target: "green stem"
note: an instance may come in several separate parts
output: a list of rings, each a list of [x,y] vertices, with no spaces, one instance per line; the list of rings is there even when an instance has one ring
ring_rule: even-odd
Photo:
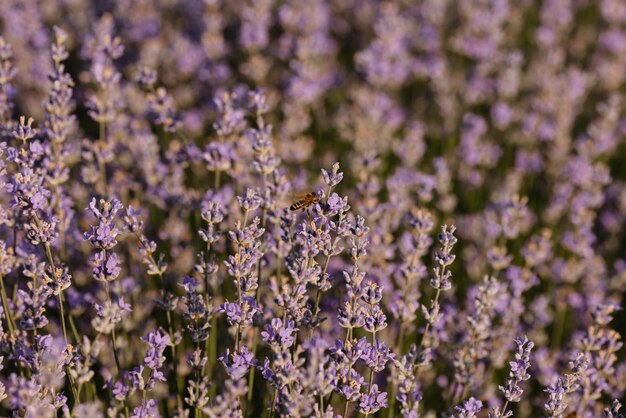
[[[256,368],[252,367],[249,372],[248,383],[248,394],[247,396],[248,404],[250,404],[252,399],[255,379]],[[261,284],[262,270],[261,264],[263,257],[261,257],[257,263],[257,289],[255,289],[255,298],[258,304],[259,300],[260,293],[258,290]],[[258,341],[258,331],[255,327],[253,337],[253,349],[252,347],[253,356],[256,357]],[[263,208],[262,213],[261,227],[265,229],[266,223],[266,210],[267,209]],[[265,179],[266,175],[264,173],[263,178],[263,185],[265,185]]]
[[[113,348],[113,352],[114,358],[118,371],[118,376],[120,375],[121,371],[122,370],[120,361],[118,357],[117,351],[116,336],[116,335],[114,327],[111,332],[111,337]]]
[[[72,394],[74,398],[74,403],[72,408],[72,412],[74,409],[80,402],[79,394],[75,386],[75,383],[73,378],[70,373],[70,369],[69,364],[65,366],[67,376],[70,383],[70,388],[72,392]]]
[[[249,212],[248,210],[245,210],[243,224],[242,228],[245,228],[246,227],[248,218]]]
[[[69,340],[67,336],[67,331],[64,308],[62,292],[59,292],[58,296],[59,312],[61,319],[62,330],[66,344],[68,344]],[[50,245],[47,242],[43,244],[45,250],[46,256],[51,268],[52,280],[57,280],[57,271],[52,254]],[[69,366],[67,366],[66,371],[70,385],[71,390],[74,397],[74,406],[80,402],[74,381],[70,373]],[[33,210],[33,218],[38,228],[42,229],[42,223],[37,215]],[[80,342],[77,333],[75,333],[76,342]]]
[[[506,410],[508,406],[509,401],[507,400],[506,400],[504,405],[501,411],[498,416],[499,417],[503,417],[506,412]]]
[[[71,313],[68,308],[68,318],[73,337],[74,337],[77,343],[81,341],[75,322]],[[59,295],[61,300],[61,304],[65,303],[63,294],[62,291]]]
[[[102,157],[97,155],[100,178],[100,185],[101,191],[105,196],[107,193],[106,165],[106,164]],[[99,121],[99,133],[100,145],[104,148],[106,140],[106,123],[103,121]]]
[[[111,333],[111,337],[114,359],[117,367],[118,375],[119,376],[122,370],[120,361],[119,360],[117,352],[116,336],[115,331],[115,326],[113,326]],[[105,284],[106,296],[109,303],[112,304],[112,301],[110,293],[109,283],[105,276]],[[106,251],[103,258],[106,260]]]
[[[5,287],[4,280],[4,276],[0,274],[0,294],[2,299],[2,303],[4,311],[4,315],[8,326],[10,339],[11,341],[10,345],[13,346],[14,339],[15,327],[11,312],[9,308],[8,302],[8,298]]]
[[[50,264],[52,279],[56,281],[57,277],[57,271],[52,254],[50,245],[46,241],[43,245],[49,265]],[[58,296],[60,314],[63,333],[66,343],[69,343],[69,339],[67,338],[67,334],[66,325],[61,293],[59,293],[59,298]],[[42,228],[42,224],[37,214],[33,211],[32,217],[35,223],[40,230]],[[78,336],[76,332],[75,339],[76,337],[76,342],[79,342]]]
[[[313,322],[314,324],[316,320],[319,313],[319,306],[321,298],[321,291],[319,287],[318,287],[316,291],[316,299],[315,306],[313,312],[314,312],[313,317]],[[323,268],[322,275],[322,280],[323,280],[326,274],[329,263],[331,256],[332,255],[328,254]],[[312,327],[309,332],[309,339],[311,339],[312,338],[313,330],[315,328]]]
[[[430,322],[427,322],[425,327],[424,332],[422,335],[422,339],[421,339],[419,347],[418,347],[420,352],[422,349],[430,329]],[[440,297],[441,289],[437,289],[437,291],[434,300],[434,304],[438,303],[439,297]]]
[[[326,412],[326,409],[328,409],[329,406],[331,406],[332,401],[334,394],[334,392],[331,392],[329,396],[328,400],[326,404],[326,408],[323,412]]]
[[[178,378],[177,359],[173,328],[172,323],[171,314],[169,310],[166,310],[166,314],[168,329],[170,336],[171,343],[172,363],[174,379],[174,385],[176,396],[177,407],[179,411],[182,411],[182,399],[180,393]]]
[[[239,348],[240,330],[240,326],[238,323],[236,326],[235,347],[235,352],[237,353]]]
[[[195,418],[199,418],[203,415],[202,414],[199,407],[198,408],[199,398],[199,392],[200,376],[201,372],[199,368],[197,369],[196,370],[196,377],[195,398]],[[196,345],[197,350],[200,350],[200,342],[198,341],[197,340]]]
[[[241,281],[241,277],[236,277],[237,285],[238,301],[241,306],[242,303],[242,298]],[[235,353],[236,351],[237,353],[239,348],[240,334],[240,325],[238,324],[237,323],[236,328]],[[244,225],[247,218],[247,210],[246,212],[246,217],[244,220]]]
[[[270,414],[270,418],[273,418],[275,411],[277,400],[277,398],[278,388],[275,388],[274,391],[272,403],[271,413]]]
[[[369,372],[368,390],[368,394],[371,395],[373,381],[374,377],[374,373],[373,369],[369,369],[370,374]],[[376,333],[375,329],[372,333],[372,346],[375,347],[376,345]],[[365,415],[366,418],[370,415],[368,411]],[[371,307],[373,313],[374,308],[373,304]]]
[[[61,297],[61,293],[59,293],[58,296],[58,301],[60,312],[62,328],[62,330],[66,343],[66,345],[69,341],[67,337],[67,333],[66,326],[64,318],[64,310],[62,301]]]
[[[255,375],[256,368],[251,366],[248,379],[248,387],[249,387],[247,399],[249,404],[252,400],[253,391]],[[255,357],[256,355],[258,335],[258,329],[254,328],[253,339],[253,356]]]
[[[217,319],[214,315],[211,319],[211,323],[212,337],[209,342],[209,352],[207,364],[206,374],[211,381],[212,375],[214,362],[217,357],[217,339],[218,335],[217,324]],[[216,390],[216,385],[211,385],[209,392],[211,397],[215,396]]]
[[[221,172],[221,170],[217,170],[215,173],[214,183],[214,187],[215,191],[218,191],[220,186]]]

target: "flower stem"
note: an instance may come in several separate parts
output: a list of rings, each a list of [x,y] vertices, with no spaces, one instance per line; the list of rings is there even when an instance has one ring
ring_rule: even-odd
[[[195,398],[195,418],[199,418],[203,415],[202,414],[199,407],[198,408],[199,398],[199,394],[200,378],[201,370],[198,368],[196,371],[196,377]],[[199,352],[200,350],[200,344],[199,339],[196,343],[196,347]]]
[[[62,330],[66,343],[68,342],[66,326],[64,318],[64,310],[62,301],[61,297],[61,293],[60,292],[57,296],[58,301],[59,305],[60,314],[61,318]]]
[[[508,406],[509,401],[507,400],[506,400],[504,405],[500,413],[499,412],[499,417],[503,417],[506,412],[506,410]]]
[[[315,306],[313,312],[313,321],[311,322],[315,323],[316,320],[319,313],[319,306],[321,298],[321,291],[319,287],[317,287],[316,294],[316,299]],[[327,271],[327,270],[331,256],[332,255],[328,254],[323,269],[322,275],[321,277],[323,281]],[[313,338],[312,337],[314,327],[312,326],[309,332],[309,339]]]
[[[105,196],[107,193],[107,188],[106,167],[106,163],[101,156],[98,156],[98,167],[100,176],[99,177],[101,193]],[[99,135],[100,145],[104,148],[106,140],[106,122],[102,120],[99,123]]]
[[[122,369],[120,363],[117,352],[116,336],[115,329],[112,329],[111,333],[111,337],[113,348],[114,359],[118,370],[118,377],[120,374]]]
[[[15,327],[11,312],[9,308],[7,295],[4,283],[4,276],[0,274],[0,294],[2,299],[2,303],[5,317],[9,331],[10,341],[10,345],[12,346],[14,341],[14,337]]]
[[[76,342],[80,342],[81,341],[75,322],[71,313],[68,308],[68,318],[73,337],[74,337]],[[60,299],[60,303],[63,304],[65,303],[64,297],[62,291],[60,294],[59,292]]]
[[[114,325],[111,332],[111,339],[113,351],[114,358],[117,368],[118,372],[118,376],[120,375],[122,370],[120,361],[119,360],[117,352],[116,336],[115,331]],[[109,303],[112,303],[110,292],[109,283],[105,278],[105,282],[106,296]],[[105,254],[105,260],[106,258],[106,252]]]
[[[428,333],[430,329],[430,322],[427,322],[426,326],[425,327],[423,335],[422,333],[422,338],[420,342],[419,349],[420,350],[422,349],[426,339],[427,339]],[[433,304],[439,303],[438,302],[440,296],[441,290],[441,289],[437,289]]]
[[[275,411],[277,400],[277,398],[278,388],[275,388],[274,391],[272,403],[271,413],[270,414],[270,418],[273,418]]]
[[[50,264],[52,279],[55,280],[57,279],[57,271],[52,254],[51,248],[48,242],[44,242],[43,245],[49,265]],[[62,301],[61,292],[59,292],[58,298],[61,321],[64,338],[66,343],[69,343],[69,339],[67,337],[67,333],[63,305]],[[32,217],[37,227],[41,229],[42,225],[40,220],[37,214],[33,211]],[[77,332],[75,336],[77,342],[79,342]]]
[[[248,381],[248,387],[249,387],[247,399],[249,404],[251,403],[252,399],[254,383],[256,367],[251,367],[250,369]],[[255,327],[253,335],[253,355],[256,356],[256,352],[258,339],[258,331]]]

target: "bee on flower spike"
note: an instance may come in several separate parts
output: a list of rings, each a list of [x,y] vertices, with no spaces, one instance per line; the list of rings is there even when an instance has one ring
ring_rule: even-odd
[[[316,192],[312,192],[307,194],[302,198],[294,202],[289,208],[290,211],[296,211],[302,209],[306,209],[320,202],[321,198],[320,193]]]

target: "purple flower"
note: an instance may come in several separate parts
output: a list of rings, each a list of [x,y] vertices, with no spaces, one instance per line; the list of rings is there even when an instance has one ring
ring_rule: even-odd
[[[381,331],[387,327],[387,320],[386,316],[378,305],[374,305],[370,311],[365,310],[365,322],[363,326],[366,331],[374,333]]]
[[[158,401],[150,399],[140,403],[142,404],[133,409],[133,411],[130,417],[133,418],[161,418],[158,409]]]
[[[388,361],[393,361],[395,355],[383,340],[378,339],[372,344],[368,344],[361,356],[361,358],[372,371],[378,373],[383,371]]]
[[[337,390],[339,394],[347,400],[347,401],[354,402],[360,399],[361,395],[361,388],[365,383],[364,378],[360,375],[354,369],[350,368],[343,378],[343,384],[339,385]],[[385,401],[386,399],[386,393],[385,395]]]
[[[17,292],[22,305],[22,318],[20,322],[21,327],[26,330],[35,330],[43,327],[48,324],[48,319],[44,314],[48,298],[52,295],[52,290],[47,286],[42,286],[34,288],[29,285],[29,291],[27,291],[20,289]]]
[[[160,369],[163,365],[165,358],[163,354],[165,350],[171,343],[169,335],[160,333],[159,331],[154,331],[143,337],[141,339],[149,344],[149,348],[143,361],[144,365],[153,369]]]
[[[113,386],[111,390],[115,398],[116,399],[121,401],[125,400],[129,393],[129,388],[127,384],[122,381],[118,381],[113,384]]]
[[[113,281],[118,277],[122,269],[119,267],[120,261],[116,253],[111,252],[107,253],[104,251],[100,251],[95,253],[91,260],[93,267],[93,274],[97,281]]]
[[[33,117],[29,117],[27,121],[25,116],[21,116],[19,121],[19,125],[17,127],[13,132],[13,137],[18,140],[24,143],[29,140],[33,138],[37,135],[37,130],[31,127],[34,121]]]
[[[123,208],[122,203],[115,199],[107,201],[101,199],[98,205],[93,197],[87,209],[98,219],[99,223],[97,226],[90,226],[90,231],[84,234],[86,240],[88,240],[97,248],[108,250],[112,249],[117,243],[116,238],[121,231],[115,226],[114,221],[118,212]]]
[[[215,98],[214,102],[220,115],[218,121],[214,123],[214,127],[218,135],[225,137],[238,132],[245,126],[244,119],[245,113],[243,109],[239,108],[236,102],[238,98],[237,94],[223,93],[223,94]]]
[[[614,400],[611,407],[610,408],[606,408],[604,409],[602,414],[602,418],[622,418],[623,414],[619,413],[620,408],[621,410],[621,405],[619,401],[615,400]]]
[[[499,386],[499,390],[503,393],[508,402],[520,402],[523,391],[519,384],[531,378],[527,371],[530,366],[530,353],[535,344],[529,341],[527,337],[516,338],[515,343],[517,347],[515,355],[515,360],[510,362],[510,371],[509,376],[506,380],[505,386]],[[506,414],[507,411],[502,411],[501,414]]]
[[[374,383],[367,394],[362,394],[360,398],[358,407],[361,412],[365,414],[374,414],[382,408],[387,408],[387,392],[381,392],[378,390],[378,386]]]
[[[239,351],[234,353],[231,356],[229,348],[225,351],[227,352],[218,358],[223,364],[229,376],[234,380],[238,380],[244,377],[247,373],[250,367],[255,366],[257,362],[252,352],[248,350],[246,346],[242,346]]]
[[[291,347],[294,340],[294,333],[298,330],[294,326],[294,322],[289,319],[284,326],[282,320],[275,318],[269,324],[266,325],[265,330],[261,332],[262,339],[267,343],[280,349],[288,349]]]
[[[131,309],[130,305],[125,303],[123,298],[120,298],[115,304],[108,300],[101,305],[97,304],[94,305],[97,315],[92,321],[92,326],[99,332],[103,334],[110,334],[115,328],[118,323],[120,323]]]
[[[28,211],[32,210],[37,211],[44,209],[47,204],[50,191],[43,186],[43,178],[36,173],[30,168],[24,168],[21,172],[15,173],[5,185],[5,189],[11,196],[11,207],[21,210]]]
[[[260,309],[254,298],[244,297],[241,303],[237,302],[226,302],[221,305],[220,311],[225,313],[229,324],[233,325],[237,324],[241,326],[246,325],[244,326],[251,325],[254,315],[260,312]]]
[[[238,203],[245,212],[249,212],[254,210],[258,208],[261,203],[261,199],[258,194],[256,190],[252,189],[246,189],[245,195],[237,198]]]
[[[340,169],[339,163],[334,163],[331,171],[327,171],[322,168],[322,174],[324,181],[327,185],[331,189],[337,185],[342,181],[343,177],[343,172],[339,172],[339,167]]]
[[[471,396],[467,401],[465,401],[459,406],[455,406],[454,408],[456,412],[453,416],[455,418],[472,418],[476,417],[483,407],[483,403]]]
[[[232,165],[232,161],[236,158],[232,145],[223,143],[212,142],[203,150],[202,157],[207,165],[207,169],[211,171],[226,171],[230,169]]]

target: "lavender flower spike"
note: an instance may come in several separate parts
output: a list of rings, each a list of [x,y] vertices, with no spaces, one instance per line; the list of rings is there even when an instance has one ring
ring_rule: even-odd
[[[504,386],[498,386],[499,390],[504,394],[506,401],[503,407],[491,410],[489,413],[489,418],[507,418],[512,416],[513,412],[507,409],[508,404],[520,402],[523,391],[519,384],[531,378],[527,371],[530,366],[530,353],[535,344],[525,337],[515,339],[516,348],[515,359],[509,363],[510,367],[510,372]]]

